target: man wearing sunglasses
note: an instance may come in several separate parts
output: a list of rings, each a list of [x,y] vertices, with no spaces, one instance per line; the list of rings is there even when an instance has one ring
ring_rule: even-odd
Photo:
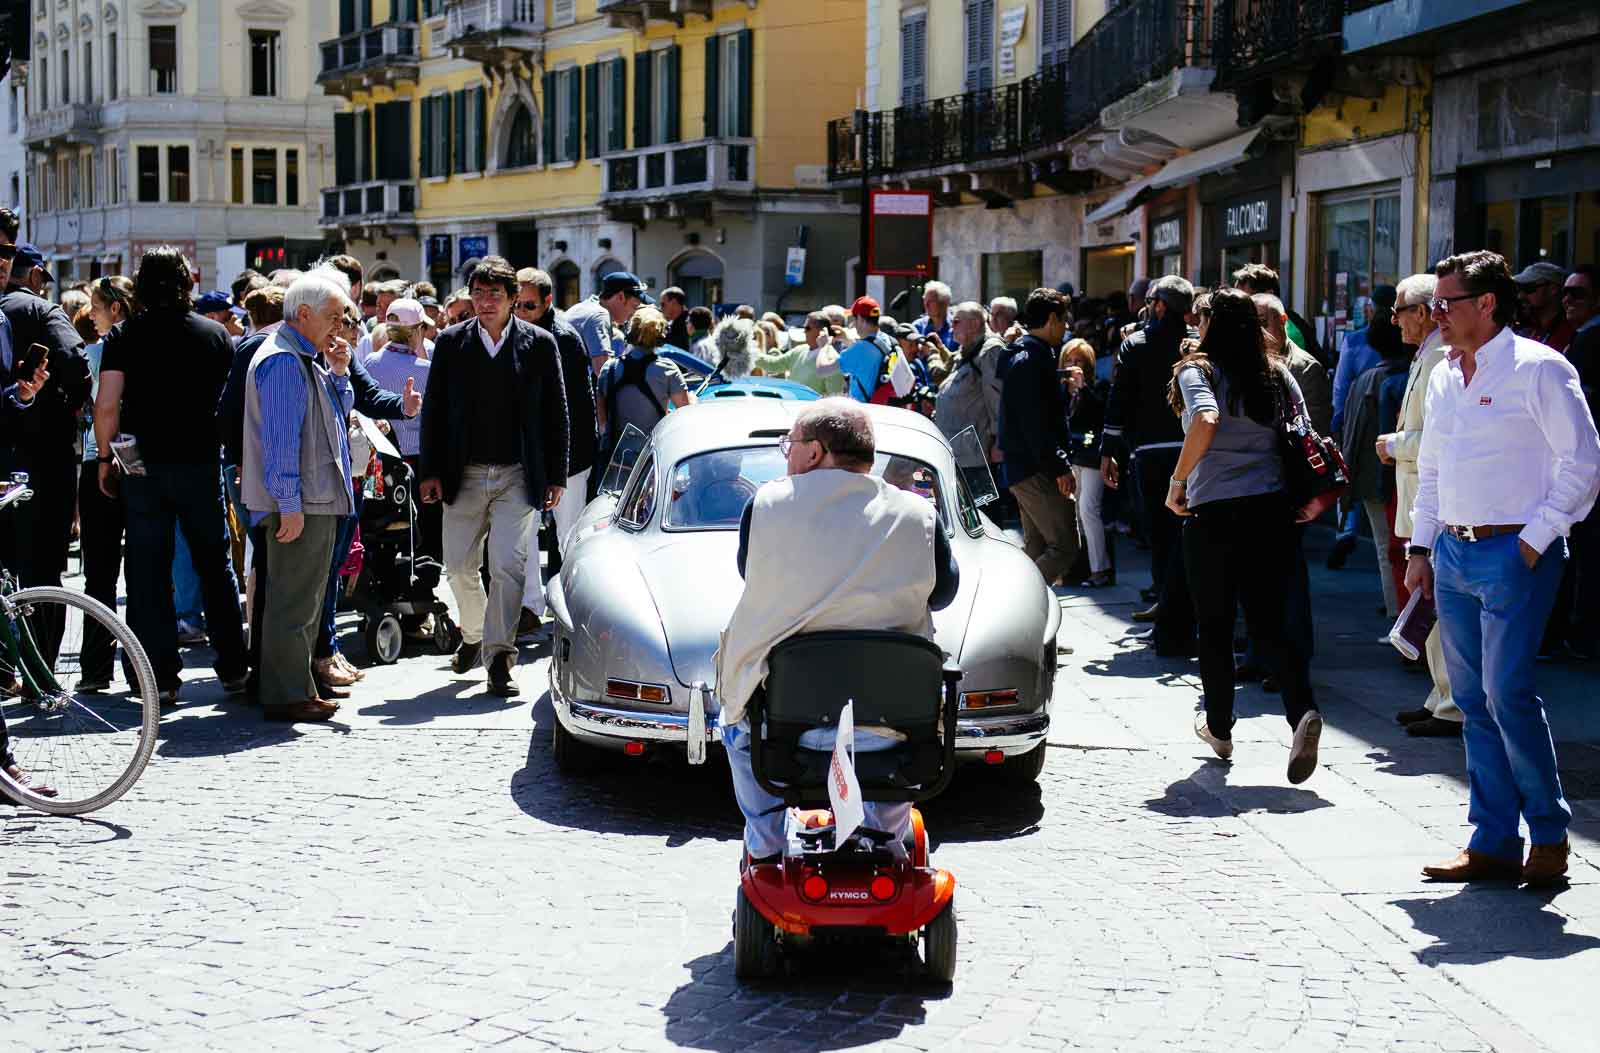
[[[1425,875],[1437,881],[1522,881],[1544,886],[1566,875],[1571,809],[1564,798],[1549,724],[1535,688],[1535,659],[1566,563],[1566,536],[1588,515],[1600,490],[1600,439],[1574,367],[1559,352],[1510,331],[1517,286],[1502,256],[1480,250],[1450,257],[1436,265],[1437,286],[1430,306],[1450,353],[1429,377],[1405,585],[1435,600],[1452,698],[1463,713],[1473,832],[1466,849],[1452,861],[1422,868]],[[1532,846],[1524,863],[1520,821],[1526,821]]]
[[[1537,341],[1557,351],[1564,351],[1571,340],[1574,329],[1563,312],[1562,289],[1567,273],[1563,267],[1547,261],[1540,261],[1532,264],[1512,277],[1517,284],[1521,306],[1521,324],[1517,329],[1518,334]]]

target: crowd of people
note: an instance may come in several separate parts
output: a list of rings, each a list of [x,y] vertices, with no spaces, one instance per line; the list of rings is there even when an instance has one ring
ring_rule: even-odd
[[[1374,597],[1394,619],[1418,590],[1437,603],[1439,620],[1419,661],[1433,681],[1425,702],[1396,716],[1412,735],[1466,735],[1477,831],[1470,851],[1439,874],[1507,873],[1520,811],[1538,849],[1526,866],[1550,870],[1566,829],[1553,748],[1531,678],[1536,656],[1592,657],[1600,639],[1594,499],[1600,475],[1593,419],[1600,350],[1600,291],[1595,268],[1538,263],[1516,274],[1494,253],[1466,253],[1371,293],[1358,327],[1329,349],[1282,301],[1277,272],[1251,263],[1208,291],[1170,274],[1102,299],[1078,297],[1068,285],[978,303],[928,281],[916,319],[901,323],[869,296],[789,318],[743,305],[719,318],[672,287],[654,296],[633,273],[604,274],[594,295],[560,311],[548,273],[487,256],[448,294],[340,254],[306,269],[240,273],[227,289],[196,294],[190,262],[170,246],[146,251],[133,273],[65,287],[55,305],[40,294],[55,281],[11,214],[0,209],[0,411],[6,424],[0,471],[29,471],[35,501],[0,522],[0,559],[26,585],[59,584],[71,537],[79,538],[86,592],[112,606],[125,573],[129,624],[151,656],[163,704],[179,700],[182,646],[208,640],[218,680],[278,721],[327,721],[364,673],[341,653],[335,621],[340,596],[361,566],[360,512],[386,473],[375,434],[391,442],[416,493],[417,599],[447,582],[461,620],[454,672],[483,668],[491,692],[516,694],[517,640],[540,630],[545,574],[558,568],[573,525],[629,427],[642,433],[696,397],[669,350],[687,352],[724,380],[781,376],[827,396],[922,412],[952,441],[970,430],[1002,489],[999,515],[1019,521],[1025,550],[1051,585],[1093,589],[1116,583],[1116,540],[1126,533],[1152,554],[1143,639],[1163,658],[1197,659],[1205,698],[1193,729],[1221,758],[1231,757],[1235,683],[1255,679],[1279,694],[1293,734],[1287,778],[1301,783],[1315,771],[1322,722],[1309,675],[1315,649],[1303,516],[1291,499],[1284,422],[1300,418],[1341,446],[1348,471],[1329,566],[1342,566],[1367,523],[1381,571]],[[115,672],[112,640],[84,640],[80,691],[107,690]],[[430,636],[429,618],[411,616],[405,631]],[[860,428],[833,410],[825,427]]]

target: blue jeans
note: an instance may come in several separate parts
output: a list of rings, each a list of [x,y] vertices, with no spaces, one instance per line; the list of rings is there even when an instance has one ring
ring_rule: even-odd
[[[322,618],[313,655],[314,659],[319,660],[341,653],[335,629],[338,602],[341,591],[340,572],[348,558],[355,536],[362,504],[362,498],[359,489],[354,498],[355,514],[341,519],[336,536],[329,582],[324,599]]]
[[[231,561],[220,484],[215,465],[150,464],[147,475],[122,477],[126,524],[127,621],[151,659],[159,688],[178,688],[183,665],[177,649],[172,569],[177,525],[183,526],[200,585],[217,675],[226,681],[246,674],[247,666],[239,592]]]
[[[784,825],[787,811],[781,800],[767,792],[757,781],[753,773],[749,742],[751,732],[747,720],[741,720],[735,725],[722,724],[722,738],[731,771],[736,799],[745,820],[744,843],[750,855],[757,858],[781,854],[785,845]],[[911,804],[866,802],[863,826],[902,837],[910,830]]]
[[[1517,536],[1508,534],[1470,543],[1442,533],[1434,549],[1435,595],[1445,661],[1453,699],[1465,716],[1464,735],[1470,792],[1469,821],[1475,829],[1468,846],[1475,851],[1502,858],[1521,860],[1523,843],[1519,833],[1519,816],[1526,820],[1532,844],[1554,844],[1564,840],[1572,813],[1562,794],[1553,740],[1541,700],[1535,693],[1535,658],[1565,565],[1565,542],[1557,539],[1530,570],[1522,560]]]
[[[1359,502],[1350,502],[1350,507],[1344,507],[1345,501],[1339,505],[1338,525],[1336,538],[1336,542],[1354,542],[1358,539],[1361,508]]]
[[[203,601],[199,576],[195,571],[189,548],[182,530],[179,526],[175,531],[172,570],[175,612],[178,620],[187,622],[198,627],[204,628]]]

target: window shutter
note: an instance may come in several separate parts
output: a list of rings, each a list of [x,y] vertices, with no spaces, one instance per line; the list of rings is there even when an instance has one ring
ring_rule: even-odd
[[[587,155],[592,158],[600,156],[603,151],[600,128],[599,64],[589,64],[584,69],[585,92],[584,97]]]
[[[569,79],[568,92],[568,101],[565,130],[566,156],[572,160],[580,156],[580,108],[582,71],[575,67],[566,72]]]
[[[358,150],[357,155],[359,163],[355,181],[366,182],[373,180],[372,142],[372,111],[368,109],[356,113],[355,140]]]
[[[410,104],[404,100],[377,104],[376,113],[377,178],[381,180],[406,180],[410,178]]]
[[[356,0],[339,0],[339,35],[344,36],[356,31]]]
[[[965,91],[987,90],[993,83],[994,29],[995,12],[993,0],[966,0],[966,62]]]
[[[335,183],[340,186],[346,186],[357,182],[355,175],[355,114],[348,112],[339,112],[334,115],[335,160]]]
[[[363,29],[369,28],[373,25],[372,18],[372,0],[358,0],[358,13],[359,19],[357,29]]]
[[[741,137],[751,137],[753,133],[753,31],[745,30],[737,34],[739,53],[739,74],[738,97],[739,101],[737,134]]]
[[[636,149],[654,145],[652,140],[651,97],[653,83],[652,66],[654,56],[649,50],[635,53],[634,114],[633,143]],[[617,101],[614,95],[613,104]]]
[[[453,132],[452,173],[468,171],[467,128],[467,91],[462,90],[451,93],[451,99],[454,112],[452,124]]]
[[[665,142],[672,143],[680,142],[680,106],[681,100],[680,77],[681,46],[674,44],[660,56],[666,63],[666,125],[664,131]]]
[[[1072,42],[1071,31],[1071,0],[1041,0],[1040,21],[1040,67],[1045,68],[1065,61]]]
[[[720,129],[719,118],[720,86],[720,41],[718,35],[712,34],[705,38],[705,96],[704,135],[709,138],[717,137]]]
[[[926,98],[925,76],[926,64],[926,21],[924,16],[904,21],[901,26],[901,104],[909,106],[924,102]]]
[[[555,74],[547,71],[543,77],[542,121],[543,127],[543,159],[545,164],[553,163],[555,159],[555,109],[556,103]]]
[[[487,87],[480,86],[475,89],[476,103],[477,136],[476,147],[476,171],[487,171]]]
[[[618,151],[627,149],[626,126],[626,99],[627,65],[624,59],[618,58],[611,61],[611,124],[607,150]]]
[[[422,178],[429,178],[434,174],[432,160],[432,113],[431,100],[425,98],[420,101],[420,174]]]

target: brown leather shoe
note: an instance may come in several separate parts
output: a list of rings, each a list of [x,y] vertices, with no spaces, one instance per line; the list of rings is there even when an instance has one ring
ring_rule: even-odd
[[[1134,612],[1131,616],[1133,622],[1140,623],[1149,623],[1155,621],[1158,616],[1160,608],[1159,601],[1147,609]]]
[[[1436,881],[1445,882],[1503,881],[1517,882],[1522,879],[1522,868],[1519,861],[1493,856],[1467,849],[1447,863],[1427,865],[1422,868],[1423,875]]]
[[[1521,871],[1522,880],[1532,886],[1542,886],[1564,882],[1567,874],[1569,853],[1569,840],[1563,839],[1560,843],[1531,845],[1528,858]]]
[[[263,712],[265,719],[273,721],[292,722],[318,722],[330,720],[337,712],[339,708],[338,703],[317,698],[313,698],[301,702],[263,706]]]

